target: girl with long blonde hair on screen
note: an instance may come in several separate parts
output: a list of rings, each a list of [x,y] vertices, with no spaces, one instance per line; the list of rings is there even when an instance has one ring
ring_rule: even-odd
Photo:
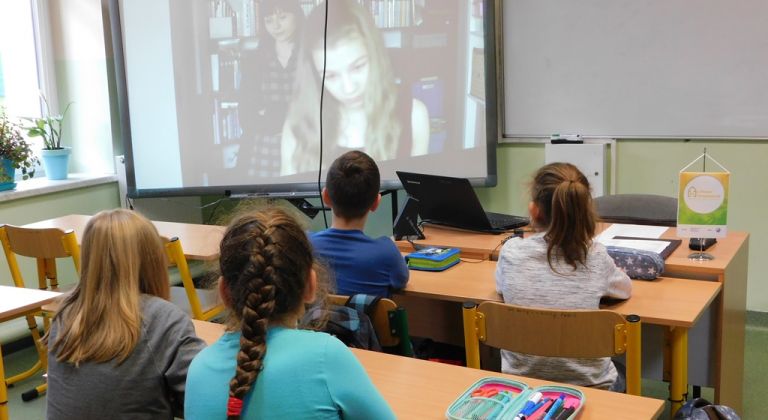
[[[429,142],[429,115],[424,103],[412,97],[407,89],[399,88],[382,36],[374,24],[370,12],[353,0],[339,0],[328,5],[326,45],[324,49],[323,31],[326,26],[326,8],[324,3],[315,7],[308,17],[299,56],[296,87],[286,123],[283,129],[281,174],[286,175],[316,170],[318,165],[320,129],[319,109],[323,71],[325,65],[325,87],[323,105],[324,160],[330,161],[349,150],[362,150],[377,161],[427,154]]]

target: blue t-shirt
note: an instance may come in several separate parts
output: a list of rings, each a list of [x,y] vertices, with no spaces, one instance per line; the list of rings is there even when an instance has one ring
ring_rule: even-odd
[[[243,402],[242,419],[394,419],[395,415],[370,380],[362,366],[349,349],[336,338],[321,332],[274,327],[269,329],[267,335],[267,348],[262,370]],[[186,382],[185,419],[226,419],[226,408],[229,395],[229,382],[235,374],[236,356],[239,350],[240,332],[231,332],[225,334],[212,345],[199,353],[190,364]]]
[[[330,228],[325,230],[311,234],[310,239],[314,248],[316,256],[330,267],[336,283],[336,293],[344,295],[350,295],[361,293],[385,297],[390,296],[390,290],[404,288],[408,280],[409,271],[403,257],[392,240],[386,236],[375,239],[365,235],[361,230],[345,230]]]

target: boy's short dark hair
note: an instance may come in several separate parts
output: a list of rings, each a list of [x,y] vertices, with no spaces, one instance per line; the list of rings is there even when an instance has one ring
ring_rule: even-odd
[[[331,200],[334,214],[339,217],[350,219],[360,218],[367,213],[377,198],[380,188],[380,175],[378,167],[371,157],[360,151],[351,151],[343,154],[334,161],[328,171],[326,178],[326,187]]]

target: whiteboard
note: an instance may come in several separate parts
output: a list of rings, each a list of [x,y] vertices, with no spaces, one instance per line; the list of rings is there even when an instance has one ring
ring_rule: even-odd
[[[579,134],[592,137],[639,138],[768,138],[768,0],[503,0],[504,137],[535,137],[555,134]]]

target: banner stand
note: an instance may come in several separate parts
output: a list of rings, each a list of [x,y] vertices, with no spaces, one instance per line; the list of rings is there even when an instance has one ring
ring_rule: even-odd
[[[727,233],[727,218],[728,196],[730,172],[708,154],[705,147],[704,152],[692,162],[680,170],[677,230],[679,237],[696,238],[712,238],[725,237]],[[704,241],[700,241],[703,248],[688,255],[689,259],[699,261],[708,261],[714,259],[714,255],[704,252],[703,245]],[[702,162],[702,172],[695,172],[688,169],[701,159]],[[719,170],[707,172],[707,159],[711,160],[714,164],[718,166]]]

